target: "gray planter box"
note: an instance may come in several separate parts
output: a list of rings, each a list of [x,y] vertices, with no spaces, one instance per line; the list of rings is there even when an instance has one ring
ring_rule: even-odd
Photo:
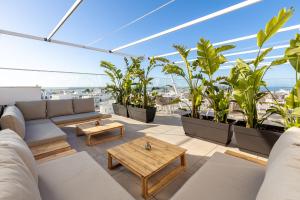
[[[131,106],[128,106],[128,113],[130,118],[147,123],[155,121],[154,120],[156,112],[156,108],[149,108],[145,109]]]
[[[230,124],[221,123],[217,123],[209,120],[198,119],[186,116],[181,116],[182,123],[184,130],[186,134],[192,137],[197,137],[202,138],[220,143],[226,145],[230,143],[232,136],[232,129]]]
[[[114,103],[112,104],[114,112],[114,113],[121,116],[128,117],[128,112],[126,106],[119,104]]]
[[[248,128],[240,126],[235,125],[234,128],[235,137],[239,148],[258,153],[266,155],[270,155],[269,154],[273,146],[278,139],[281,135],[283,133],[267,130],[261,130],[252,128]]]

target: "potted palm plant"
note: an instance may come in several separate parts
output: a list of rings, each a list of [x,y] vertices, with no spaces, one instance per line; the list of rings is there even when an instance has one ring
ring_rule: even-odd
[[[156,67],[161,66],[169,60],[163,58],[155,57],[149,58],[149,63],[147,67],[143,68],[142,65],[143,57],[139,57],[137,58],[131,58],[132,62],[131,67],[132,76],[134,77],[134,82],[133,86],[132,93],[130,100],[131,105],[128,106],[129,117],[134,119],[148,123],[153,121],[155,117],[156,111],[155,102],[156,92],[151,92],[153,93],[148,92],[149,85],[150,85],[153,79],[150,75],[151,71]]]
[[[214,73],[219,69],[220,65],[227,61],[225,57],[220,53],[235,47],[231,45],[223,46],[216,48],[207,40],[201,38],[197,46],[197,59],[193,62],[192,67],[187,58],[190,51],[179,45],[174,45],[174,48],[178,51],[182,58],[186,69],[186,73],[179,65],[167,64],[163,69],[163,71],[168,74],[174,74],[183,78],[188,84],[190,92],[190,98],[192,105],[191,109],[191,114],[181,116],[183,126],[185,133],[191,136],[204,138],[224,144],[228,144],[230,142],[232,133],[229,124],[227,124],[227,119],[230,93],[220,86],[226,82],[226,78],[219,77],[215,79],[213,77]],[[206,117],[199,114],[201,103],[204,97],[209,100],[211,108],[214,108],[214,117],[212,121],[208,120]]]
[[[273,17],[267,24],[264,30],[260,30],[257,35],[257,45],[259,49],[257,56],[252,62],[246,62],[241,59],[237,60],[236,64],[232,69],[228,79],[233,89],[233,96],[237,103],[240,107],[244,114],[246,119],[246,126],[234,126],[235,137],[239,148],[244,149],[263,154],[268,155],[272,147],[279,137],[281,133],[263,129],[262,122],[266,119],[263,117],[259,118],[257,107],[259,100],[266,96],[270,92],[262,92],[261,88],[267,86],[263,79],[266,73],[271,67],[285,63],[285,59],[278,59],[266,64],[262,62],[267,54],[271,52],[272,48],[263,49],[263,45],[273,36],[277,33],[277,32],[289,19],[293,13],[293,9],[282,9],[277,16]]]
[[[104,68],[106,73],[111,80],[111,83],[106,85],[105,90],[105,92],[111,94],[112,96],[116,101],[112,106],[115,114],[120,115],[126,117],[128,117],[128,113],[127,109],[128,101],[131,90],[131,84],[132,82],[130,72],[131,72],[129,68],[127,68],[127,70],[124,75],[121,70],[111,63],[106,61],[101,61],[100,66]],[[128,63],[126,57],[125,60],[126,64]]]

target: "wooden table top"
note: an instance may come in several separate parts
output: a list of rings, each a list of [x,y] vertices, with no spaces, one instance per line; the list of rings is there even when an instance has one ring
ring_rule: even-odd
[[[116,159],[123,165],[131,170],[138,175],[144,177],[148,177],[152,175],[173,161],[186,152],[186,149],[177,146],[157,139],[149,136],[145,136],[120,145],[107,150],[107,152],[113,156]],[[145,146],[146,142],[150,142],[151,146],[152,146],[151,150],[146,150],[144,146]]]
[[[96,127],[95,122],[88,122],[90,123],[85,123],[78,125],[77,124],[77,128],[79,128],[81,132],[87,135],[91,135],[96,134],[101,132],[106,131],[117,128],[123,127],[124,125],[118,122],[114,122],[102,125],[101,123],[98,127],[97,125]]]

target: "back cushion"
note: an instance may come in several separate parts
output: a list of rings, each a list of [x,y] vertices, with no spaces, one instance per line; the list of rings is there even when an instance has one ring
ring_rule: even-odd
[[[293,143],[289,148],[283,149],[273,161],[267,168],[265,177],[262,185],[258,193],[256,200],[300,200],[300,143]]]
[[[1,128],[4,129],[10,129],[14,131],[20,135],[24,140],[25,136],[25,121],[23,116],[20,110],[15,106],[7,106],[5,109],[3,114],[0,120]]]
[[[0,147],[0,153],[1,151],[0,158],[0,198],[2,200],[41,200],[41,199],[37,183],[32,176],[30,170],[26,166],[22,160],[14,150],[9,148]]]
[[[66,100],[48,100],[47,103],[47,117],[49,118],[57,116],[69,115],[74,114],[73,110],[73,106],[72,99],[68,99]]]
[[[5,130],[0,131],[0,147],[5,147],[10,148],[15,150],[22,160],[26,165],[27,166],[36,182],[37,184],[38,182],[38,176],[36,162],[33,156],[31,151],[28,147],[26,143],[24,141],[18,134],[13,131],[9,129],[5,129]]]
[[[43,100],[39,101],[35,101],[21,102],[16,102],[16,105],[20,110],[23,113],[25,120],[45,119],[46,117],[46,101],[42,101]]]
[[[94,100],[93,98],[90,98],[86,99],[73,99],[73,104],[74,112],[77,113],[82,113],[93,112],[95,111]]]

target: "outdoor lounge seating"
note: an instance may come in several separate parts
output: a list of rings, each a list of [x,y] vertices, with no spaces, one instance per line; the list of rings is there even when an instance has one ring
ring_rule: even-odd
[[[8,129],[0,131],[0,148],[1,152],[0,159],[0,177],[1,181],[0,188],[0,199],[17,200],[15,199],[46,200],[62,200],[87,199],[92,200],[105,199],[118,200],[122,199],[130,200],[134,198],[124,189],[99,165],[85,152],[76,153],[72,155],[39,164],[36,163],[29,149],[22,139],[14,132]]]
[[[263,166],[252,162],[231,156],[219,153],[215,153],[184,185],[173,197],[172,200],[179,200],[184,199],[195,200],[200,198],[207,200],[213,200],[217,199],[228,200],[251,200],[296,199],[300,199],[299,180],[300,182],[300,150],[299,146],[300,142],[300,128],[290,128],[281,136],[272,149],[267,166]]]
[[[16,102],[16,106],[7,106],[4,111],[3,115],[0,120],[2,129],[8,128],[19,134],[27,143],[30,147],[66,139],[66,134],[60,129],[56,125],[62,126],[72,124],[74,124],[91,120],[98,120],[109,117],[111,116],[95,112],[94,101],[91,97],[91,99],[86,99],[50,100],[46,101],[42,100],[38,101]]]

